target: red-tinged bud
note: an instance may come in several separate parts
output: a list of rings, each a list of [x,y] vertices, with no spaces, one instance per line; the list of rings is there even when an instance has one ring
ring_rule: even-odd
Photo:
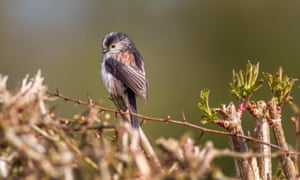
[[[218,123],[220,126],[225,128],[225,121],[223,120],[219,120]]]
[[[273,120],[268,118],[267,121],[270,127],[271,126],[273,125]]]
[[[277,106],[277,108],[276,109],[279,114],[283,113],[282,112],[282,107],[281,106]]]
[[[238,111],[242,113],[243,112],[246,110],[246,104],[244,102],[240,102],[238,105]]]

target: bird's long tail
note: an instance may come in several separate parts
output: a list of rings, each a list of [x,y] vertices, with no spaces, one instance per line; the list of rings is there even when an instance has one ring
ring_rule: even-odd
[[[134,92],[129,89],[127,92],[128,100],[128,106],[129,112],[136,113],[137,113],[136,98],[136,96]],[[132,127],[136,128],[140,127],[139,126],[138,118],[134,115],[130,114],[130,122],[132,126]]]

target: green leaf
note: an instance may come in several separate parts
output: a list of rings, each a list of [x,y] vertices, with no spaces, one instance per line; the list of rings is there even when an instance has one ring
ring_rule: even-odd
[[[263,73],[263,76],[264,78],[267,82],[272,94],[274,99],[277,100],[279,105],[282,106],[293,101],[293,97],[289,94],[291,94],[291,91],[295,83],[298,79],[288,77],[287,75],[283,75],[283,71],[282,67],[279,67],[279,70],[273,75],[269,73]]]
[[[217,112],[209,107],[209,104],[208,99],[210,91],[207,89],[203,89],[200,93],[200,103],[199,101],[198,106],[200,110],[204,114],[201,117],[201,122],[204,124],[210,122],[216,122],[218,121]]]
[[[244,101],[249,100],[249,99],[253,94],[256,91],[261,87],[262,87],[263,80],[258,80],[259,70],[259,63],[255,64],[252,64],[249,60],[246,66],[246,70],[245,72],[241,70],[237,73],[237,72],[233,70],[233,81],[229,84],[231,87],[232,88],[231,93],[239,99]]]

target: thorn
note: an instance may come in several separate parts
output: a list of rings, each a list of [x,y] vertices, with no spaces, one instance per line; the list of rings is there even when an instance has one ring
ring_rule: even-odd
[[[91,97],[89,95],[88,98],[88,104],[91,105],[93,104],[93,101]]]
[[[247,132],[247,136],[251,136],[251,133],[248,129]],[[245,142],[249,142],[251,140],[245,139]]]
[[[57,87],[56,89],[56,93],[59,97],[60,95],[60,93]]]
[[[56,105],[49,107],[49,113],[53,113],[56,108],[57,110],[58,106],[59,105]]]
[[[119,113],[117,112],[115,112],[115,117],[119,117]]]
[[[186,121],[186,117],[185,114],[183,110],[181,110],[181,113],[183,121],[187,122]]]
[[[204,136],[205,132],[203,131],[201,131],[199,136],[199,140]]]
[[[146,120],[143,118],[140,124],[140,126],[144,124],[145,122],[146,124]]]
[[[251,136],[251,133],[248,129],[247,131],[247,135],[250,136]]]

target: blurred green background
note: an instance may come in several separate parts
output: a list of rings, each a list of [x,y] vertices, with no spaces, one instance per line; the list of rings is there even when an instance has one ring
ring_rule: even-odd
[[[229,93],[230,89],[228,83],[231,79],[233,69],[245,69],[247,59],[261,63],[261,71],[274,73],[281,65],[290,76],[299,78],[300,42],[300,2],[288,3],[281,1],[225,1],[221,0],[209,1],[154,0],[150,1],[87,1],[71,0],[53,1],[45,0],[11,1],[0,1],[0,73],[9,75],[9,87],[15,88],[27,73],[34,75],[40,68],[50,90],[58,89],[64,94],[74,98],[85,99],[89,95],[104,106],[113,107],[112,103],[108,100],[108,95],[102,83],[99,70],[101,61],[100,45],[104,35],[112,31],[122,31],[127,33],[135,43],[145,60],[145,67],[149,84],[149,99],[148,103],[139,102],[139,112],[146,115],[165,117],[170,114],[172,118],[181,119],[181,111],[184,111],[188,121],[198,124],[201,115],[197,107],[200,89],[211,88],[211,105],[217,107],[220,103],[237,102]],[[165,123],[147,122],[143,127],[147,135],[153,139],[160,137],[180,137],[186,132],[191,133],[196,140],[200,133],[192,129]],[[203,138],[195,142],[202,144],[209,139],[214,140],[216,147],[229,147],[228,137],[217,135],[205,134]],[[287,136],[289,143],[294,144],[294,127],[290,121],[291,111],[287,110],[284,114],[284,128],[289,129]],[[245,117],[245,131],[253,133],[254,124],[249,116]],[[258,100],[270,98],[270,93],[265,88],[253,97]],[[229,160],[229,164],[221,164],[228,172],[232,172],[233,163]],[[299,100],[300,89],[294,88],[295,101]],[[70,105],[67,115],[80,110]],[[64,114],[64,110],[59,109],[57,113]],[[64,102],[55,102],[63,107]],[[204,125],[213,128],[220,128],[210,125]]]

